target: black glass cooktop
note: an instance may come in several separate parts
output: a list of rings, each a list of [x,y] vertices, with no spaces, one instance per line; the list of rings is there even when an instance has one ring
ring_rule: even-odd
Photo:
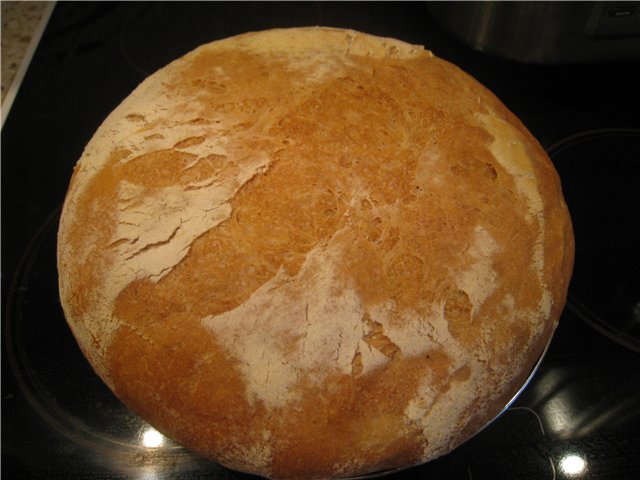
[[[626,129],[603,129],[584,132],[566,138],[550,147],[549,152],[562,178],[571,179],[564,184],[564,194],[572,215],[576,240],[576,261],[570,291],[568,306],[572,311],[599,331],[616,341],[640,353],[640,130]]]
[[[423,3],[266,3],[59,3],[56,8],[2,132],[2,477],[9,479],[250,479],[194,455],[159,434],[120,403],[93,373],[67,328],[58,299],[55,248],[58,214],[73,166],[99,123],[145,76],[202,43],[246,31],[285,26],[325,25],[350,28],[426,45],[438,55],[456,63],[491,89],[518,115],[549,152],[560,173],[573,219],[577,245],[576,265],[567,308],[538,372],[514,404],[497,420],[458,449],[436,461],[386,477],[394,479],[640,479],[640,355],[638,351],[640,316],[639,253],[640,249],[640,131],[637,65],[612,63],[565,66],[521,65],[473,52],[449,36],[432,21]]]

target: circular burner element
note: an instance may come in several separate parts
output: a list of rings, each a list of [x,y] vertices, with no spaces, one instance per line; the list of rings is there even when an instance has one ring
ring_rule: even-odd
[[[95,466],[130,478],[142,472],[178,472],[186,474],[200,470],[214,472],[223,469],[215,464],[203,463],[190,453],[156,431],[120,402],[95,374],[82,354],[65,320],[58,296],[56,260],[56,238],[60,209],[52,213],[26,250],[9,295],[3,333],[8,360],[20,389],[31,406],[53,431],[63,435],[74,449],[79,446],[84,453],[83,459],[92,461]]]
[[[640,130],[632,129],[592,130],[569,137],[551,146],[548,151],[562,179],[564,195],[571,213],[576,239],[576,257],[573,277],[569,288],[568,307],[585,321],[604,334],[627,347],[640,352]]]

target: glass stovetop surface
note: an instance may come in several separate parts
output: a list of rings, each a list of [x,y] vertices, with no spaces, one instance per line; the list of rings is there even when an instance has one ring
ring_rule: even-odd
[[[251,478],[197,457],[160,435],[118,401],[91,370],[66,325],[58,299],[54,246],[59,210],[74,165],[92,134],[109,112],[150,73],[202,43],[248,31],[274,27],[320,25],[352,28],[427,46],[438,55],[456,63],[496,93],[547,148],[560,174],[573,217],[577,244],[576,268],[568,305],[539,370],[516,402],[488,427],[452,453],[434,461],[387,477],[401,479],[634,479],[640,477],[640,354],[634,350],[638,317],[638,198],[638,142],[640,91],[637,87],[637,65],[621,64],[558,66],[521,65],[471,51],[446,34],[431,20],[423,3],[228,2],[59,3],[56,7],[2,131],[2,290],[3,296],[2,399],[2,478],[101,479],[214,479]]]

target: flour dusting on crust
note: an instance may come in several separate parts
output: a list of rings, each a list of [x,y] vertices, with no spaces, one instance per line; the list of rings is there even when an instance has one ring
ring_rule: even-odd
[[[69,325],[94,369],[126,404],[163,432],[223,465],[272,478],[335,478],[410,466],[449,452],[490,420],[517,390],[553,333],[565,298],[573,256],[570,222],[553,166],[535,140],[492,94],[456,67],[437,58],[422,47],[347,30],[316,27],[250,33],[201,46],[145,80],[102,124],[85,150],[75,170],[61,218],[58,251],[61,299]]]

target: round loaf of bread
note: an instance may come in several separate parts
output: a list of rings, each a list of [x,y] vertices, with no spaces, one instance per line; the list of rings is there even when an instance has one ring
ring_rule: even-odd
[[[347,30],[324,28],[296,28],[246,34],[204,45],[150,76],[103,122],[77,164],[64,206],[59,231],[58,260],[61,300],[69,325],[95,371],[124,403],[162,432],[196,452],[231,468],[274,478],[336,478],[416,465],[449,452],[492,419],[521,386],[552,336],[563,307],[573,262],[573,234],[558,176],[540,144],[494,95],[458,68],[418,46]]]

